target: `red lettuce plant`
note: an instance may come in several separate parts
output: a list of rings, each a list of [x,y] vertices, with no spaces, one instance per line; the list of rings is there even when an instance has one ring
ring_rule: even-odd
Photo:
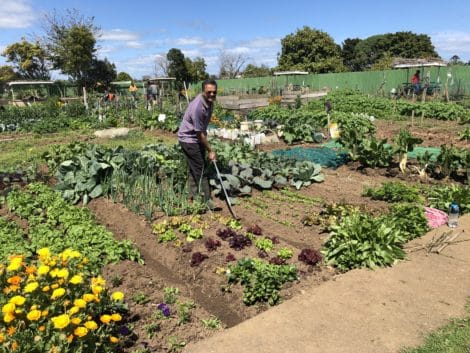
[[[320,252],[314,249],[313,249],[306,248],[301,250],[301,252],[298,257],[298,260],[310,265],[314,266],[315,265],[322,260],[322,256]]]
[[[203,261],[208,258],[208,256],[199,252],[196,252],[192,254],[191,263],[191,267],[199,266],[202,262]]]

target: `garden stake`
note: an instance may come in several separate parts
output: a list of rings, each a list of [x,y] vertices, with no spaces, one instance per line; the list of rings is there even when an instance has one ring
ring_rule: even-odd
[[[228,206],[230,212],[233,218],[237,220],[241,220],[235,214],[232,208],[232,206],[226,190],[223,183],[218,167],[215,160],[211,161],[213,162],[217,175],[218,178],[225,196],[226,202]]]

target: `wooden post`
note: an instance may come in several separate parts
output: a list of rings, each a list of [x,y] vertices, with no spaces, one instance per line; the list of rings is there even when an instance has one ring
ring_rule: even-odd
[[[89,107],[88,108],[87,95],[86,89],[87,88],[83,87],[83,97],[84,105],[86,109],[87,111]]]
[[[421,115],[421,125],[423,125],[424,119],[424,109]]]

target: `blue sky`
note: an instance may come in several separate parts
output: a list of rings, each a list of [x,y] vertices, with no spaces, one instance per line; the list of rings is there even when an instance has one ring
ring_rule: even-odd
[[[417,0],[411,1],[398,0],[388,1],[371,0],[341,1],[294,0],[248,1],[244,0],[224,1],[180,1],[118,0],[111,1],[91,0],[0,0],[0,50],[24,37],[30,40],[41,33],[44,14],[54,9],[61,13],[67,8],[77,8],[85,17],[93,16],[102,33],[99,43],[99,58],[106,57],[117,65],[117,71],[126,71],[136,78],[155,73],[155,62],[171,48],[177,48],[190,58],[203,57],[207,63],[209,73],[218,74],[220,52],[239,53],[247,57],[248,61],[257,65],[265,64],[273,68],[277,63],[277,54],[280,50],[280,39],[305,25],[328,32],[339,45],[346,38],[366,38],[372,35],[400,31],[410,31],[429,35],[440,56],[446,60],[456,53],[464,61],[470,61],[470,0],[426,1]],[[0,64],[4,64],[4,58],[0,56]]]

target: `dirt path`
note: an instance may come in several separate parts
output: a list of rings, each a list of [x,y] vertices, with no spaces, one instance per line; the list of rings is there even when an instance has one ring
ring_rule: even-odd
[[[448,246],[440,255],[427,253],[423,250],[411,253],[408,261],[404,261],[391,268],[381,269],[376,271],[362,270],[355,270],[342,275],[319,286],[307,289],[300,295],[249,320],[200,342],[187,346],[184,352],[197,353],[223,352],[228,353],[258,352],[263,353],[305,353],[397,353],[402,347],[420,344],[426,334],[447,322],[449,318],[463,315],[466,300],[470,294],[470,232],[470,215],[461,218],[458,230],[464,231],[458,239],[467,241]],[[425,244],[449,229],[444,226],[409,244]]]

